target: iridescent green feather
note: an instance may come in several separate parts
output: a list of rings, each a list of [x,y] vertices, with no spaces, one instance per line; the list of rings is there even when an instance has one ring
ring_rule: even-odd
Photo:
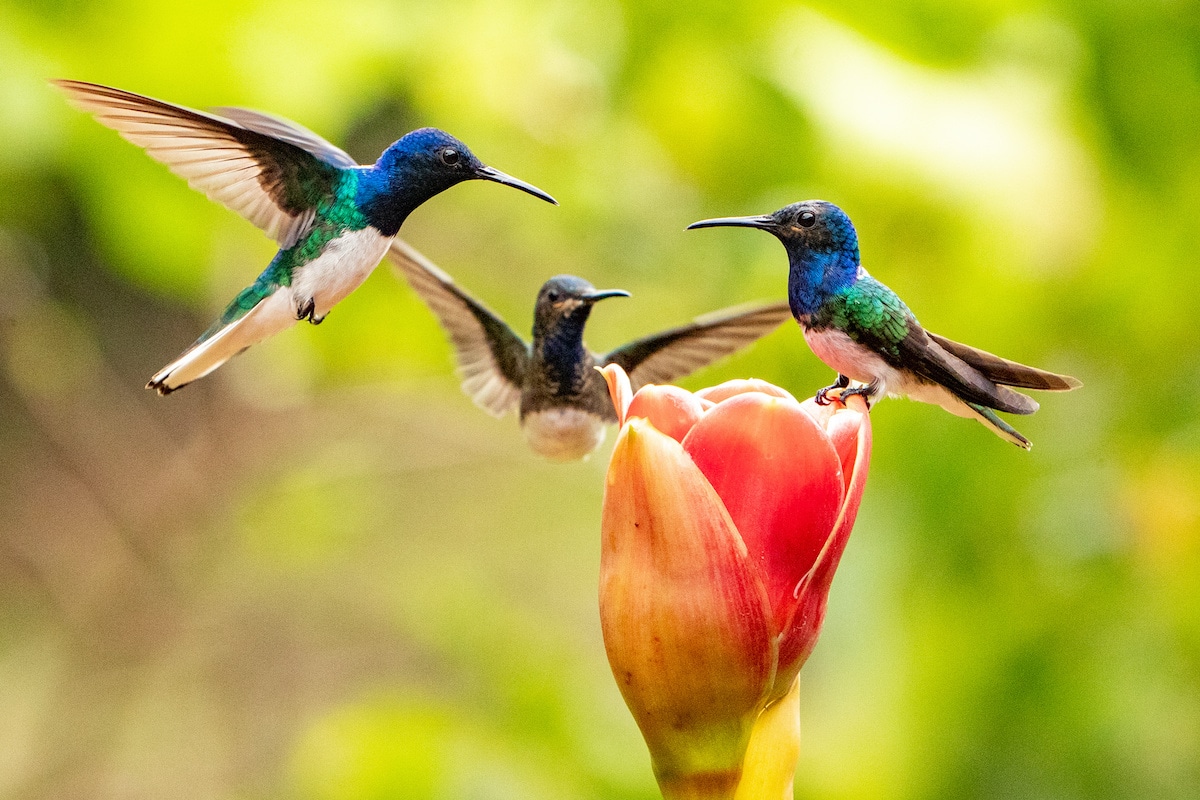
[[[369,222],[354,202],[358,184],[358,173],[353,170],[342,171],[331,195],[327,195],[317,203],[313,221],[305,234],[290,248],[278,252],[273,260],[251,285],[241,291],[226,308],[220,317],[196,342],[203,342],[226,326],[241,318],[280,287],[290,286],[296,269],[316,259],[330,242],[347,232],[366,228]]]
[[[845,332],[853,341],[866,345],[890,360],[900,360],[899,344],[908,335],[910,319],[915,323],[910,311],[893,291],[867,275],[855,283],[830,296],[814,322],[816,327],[832,327]]]

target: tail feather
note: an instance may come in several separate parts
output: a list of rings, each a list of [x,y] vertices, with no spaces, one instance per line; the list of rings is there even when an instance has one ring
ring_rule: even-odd
[[[292,306],[290,290],[280,289],[261,300],[242,315],[224,324],[218,323],[176,359],[153,376],[146,386],[164,396],[212,372],[231,358],[253,345],[291,326],[297,322],[296,309]]]
[[[976,369],[996,385],[1050,391],[1068,391],[1078,388],[1083,385],[1078,379],[1027,366],[957,342],[929,332],[929,336],[947,351]]]
[[[1018,431],[1002,419],[991,409],[976,403],[965,404],[973,411],[976,418],[1000,437],[1026,450],[1030,450],[1032,446],[1031,442]]]

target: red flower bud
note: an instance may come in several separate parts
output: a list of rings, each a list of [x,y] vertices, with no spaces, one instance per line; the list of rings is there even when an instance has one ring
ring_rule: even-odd
[[[788,695],[818,636],[830,585],[861,500],[870,454],[870,423],[860,397],[852,408],[799,403],[788,392],[760,381],[736,381],[692,394],[675,387],[645,386],[632,398],[627,377],[617,366],[604,369],[622,426],[608,471],[602,528],[601,614],[607,652],[618,684],[648,744],[661,789],[667,797],[734,797],[751,731],[765,708]]]

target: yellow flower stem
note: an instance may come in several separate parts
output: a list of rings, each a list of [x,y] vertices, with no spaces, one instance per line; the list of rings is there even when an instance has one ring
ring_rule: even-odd
[[[797,677],[788,694],[764,710],[754,725],[743,765],[743,773],[733,800],[792,800],[795,771],[800,752],[799,678]]]

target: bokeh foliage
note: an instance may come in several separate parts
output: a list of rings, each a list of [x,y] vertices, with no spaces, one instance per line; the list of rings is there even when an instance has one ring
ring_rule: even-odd
[[[465,184],[431,201],[406,224],[404,236],[522,330],[542,280],[563,271],[634,293],[597,309],[588,340],[600,349],[730,303],[784,295],[784,252],[768,236],[742,231],[682,232],[699,217],[763,212],[815,195],[840,203],[858,223],[867,267],[901,293],[932,330],[1081,378],[1086,386],[1018,424],[1036,445],[1029,455],[940,410],[892,400],[877,408],[873,476],[803,688],[804,745],[797,798],[1191,798],[1200,784],[1200,345],[1194,320],[1200,204],[1200,8],[1196,2],[1018,2],[929,0],[669,3],[607,0],[434,2],[200,2],[0,0],[0,730],[0,798],[655,798],[647,757],[607,672],[594,603],[603,452],[584,465],[545,465],[525,450],[513,420],[490,420],[458,392],[447,347],[432,318],[391,271],[382,268],[318,329],[301,325],[165,401],[141,389],[271,257],[265,237],[63,102],[45,81],[60,76],[104,82],[194,106],[250,105],[295,118],[367,162],[400,133],[426,123],[450,129],[488,162],[555,193],[560,209],[490,184]],[[831,378],[789,326],[753,350],[687,381],[693,387],[751,373],[807,395]]]

